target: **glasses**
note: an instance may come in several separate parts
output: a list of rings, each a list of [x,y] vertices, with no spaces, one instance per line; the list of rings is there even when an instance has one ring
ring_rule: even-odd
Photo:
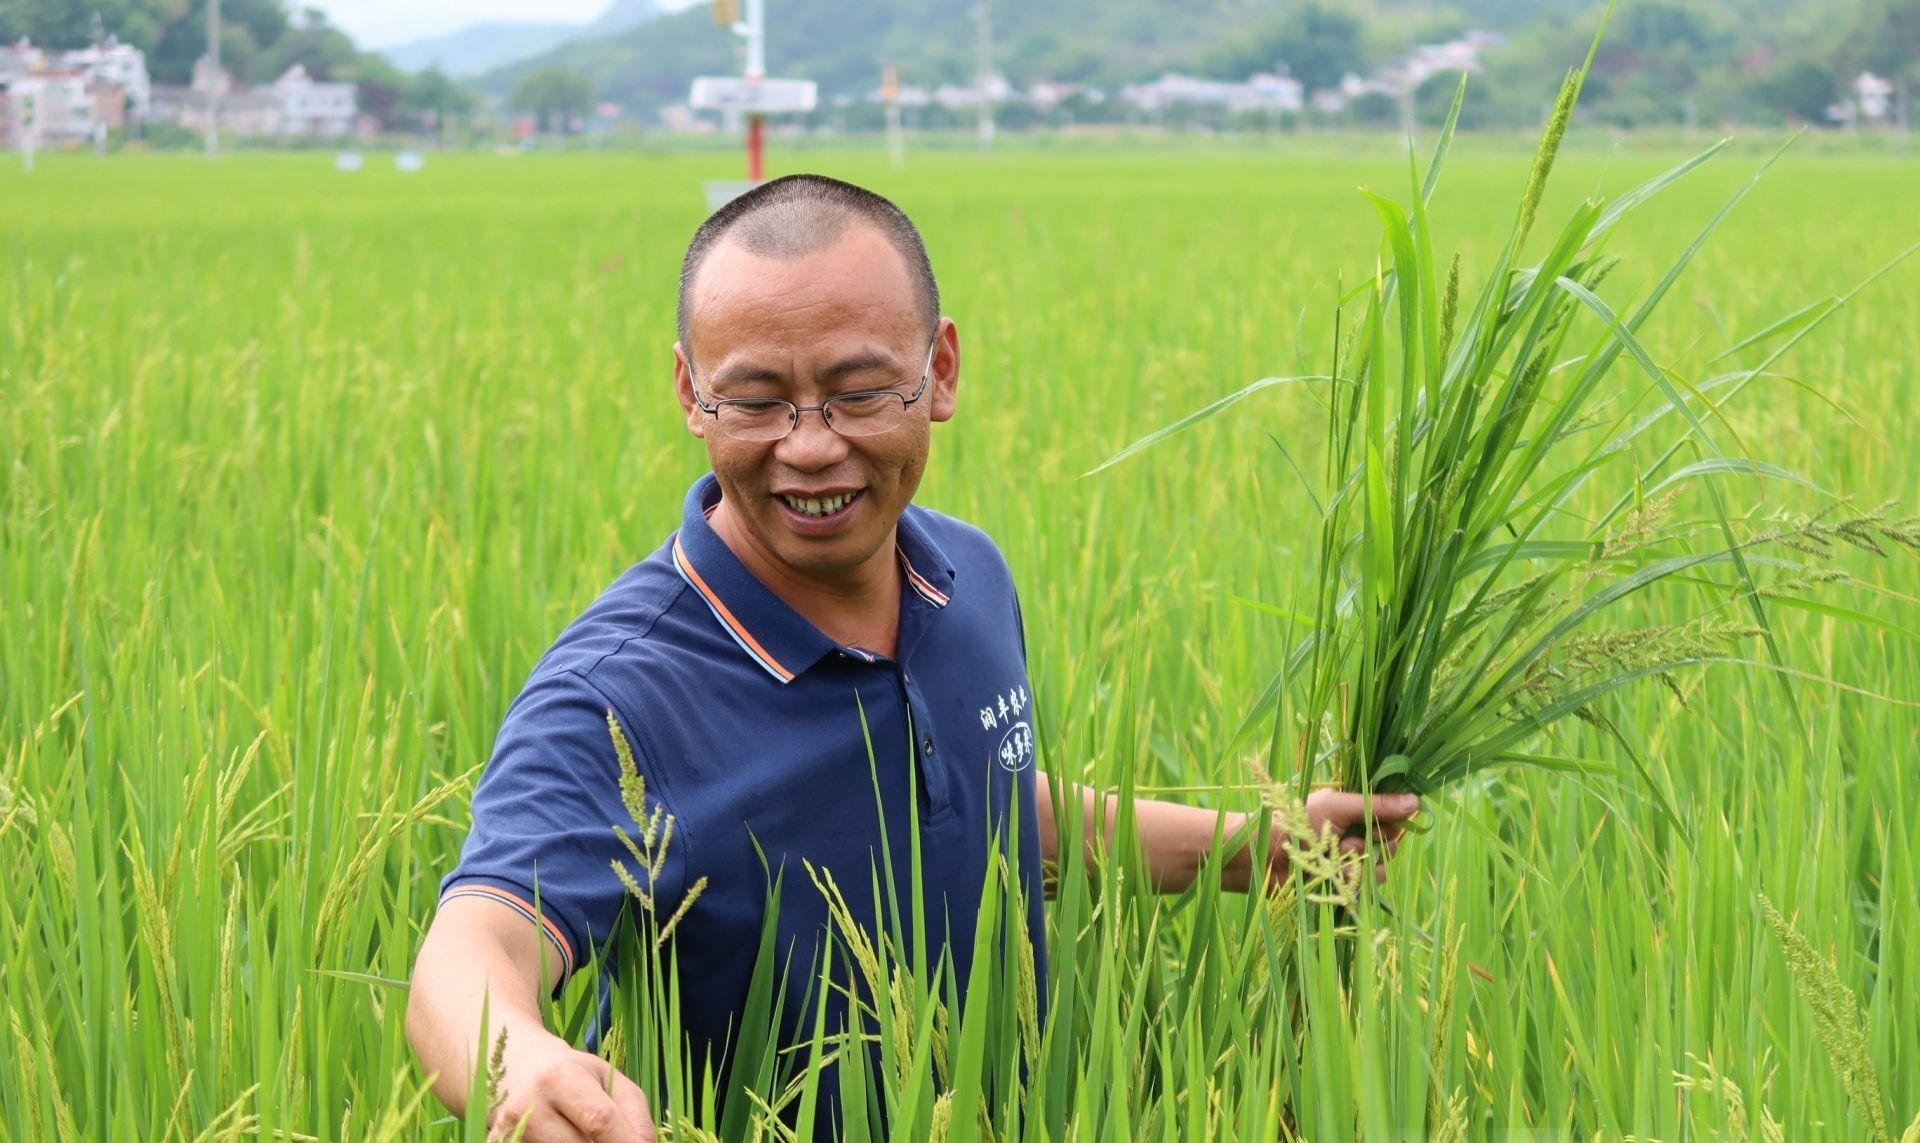
[[[692,390],[699,409],[715,417],[722,431],[731,438],[747,441],[769,443],[785,439],[797,426],[801,413],[819,412],[828,427],[843,436],[853,438],[880,436],[904,426],[908,418],[907,409],[921,399],[929,383],[932,357],[938,341],[938,334],[929,345],[922,375],[911,396],[904,395],[895,387],[839,394],[816,406],[801,406],[781,398],[724,398],[708,402],[702,398],[696,385]],[[688,361],[689,381],[693,380],[692,362]]]

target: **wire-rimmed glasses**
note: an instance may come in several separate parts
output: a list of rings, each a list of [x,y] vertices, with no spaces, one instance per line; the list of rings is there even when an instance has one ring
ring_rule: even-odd
[[[843,436],[857,438],[883,435],[903,426],[907,420],[907,409],[922,398],[930,380],[931,361],[938,342],[938,333],[929,344],[921,378],[910,397],[894,387],[838,394],[815,406],[803,406],[779,397],[721,398],[710,402],[702,397],[696,384],[692,391],[698,408],[715,417],[722,432],[735,439],[765,443],[781,441],[796,428],[801,414],[818,411],[829,428]],[[694,380],[691,360],[687,361],[690,384]]]

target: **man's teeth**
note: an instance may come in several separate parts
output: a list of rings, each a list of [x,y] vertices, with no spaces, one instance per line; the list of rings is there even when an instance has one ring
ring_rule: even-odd
[[[782,497],[791,507],[805,515],[817,517],[833,514],[845,506],[854,494],[846,494],[822,499],[805,499],[788,496]]]

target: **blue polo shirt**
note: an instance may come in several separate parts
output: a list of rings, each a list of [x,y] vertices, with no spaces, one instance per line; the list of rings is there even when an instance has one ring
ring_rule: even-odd
[[[680,529],[647,559],[626,571],[558,638],[509,708],[473,803],[473,823],[458,866],[443,882],[441,899],[482,896],[535,918],[567,974],[608,943],[629,899],[610,863],[633,865],[613,826],[638,834],[619,797],[619,766],[605,719],[611,710],[631,745],[648,794],[676,819],[667,865],[654,888],[660,917],[669,916],[698,877],[709,881],[676,930],[685,1034],[720,1055],[745,1004],[769,894],[768,870],[785,869],[777,931],[781,963],[791,965],[784,1008],[789,1039],[810,1023],[810,970],[829,931],[825,903],[801,862],[830,871],[861,924],[876,935],[891,928],[874,901],[884,823],[902,906],[911,901],[912,800],[916,797],[930,965],[945,947],[964,989],[992,835],[1007,828],[1012,798],[1019,798],[1018,853],[1007,853],[1027,892],[1029,931],[1044,995],[1045,949],[1034,787],[1034,715],[1018,601],[1006,563],[991,539],[972,525],[924,508],[908,507],[897,527],[897,556],[904,579],[895,658],[835,642],[768,590],[737,558],[708,523],[721,491],[711,473],[691,486]]]

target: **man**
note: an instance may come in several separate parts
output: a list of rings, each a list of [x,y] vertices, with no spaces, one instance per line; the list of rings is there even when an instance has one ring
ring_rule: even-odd
[[[1032,765],[1034,719],[1021,620],[1010,571],[984,532],[911,503],[928,461],[931,425],[956,415],[961,355],[957,327],[940,313],[937,285],[917,229],[890,201],[820,176],[789,176],[754,189],[712,215],[695,234],[682,270],[674,378],[688,429],[705,443],[713,470],[689,491],[679,532],[619,579],[559,637],[510,708],[474,802],[474,827],[418,957],[409,1004],[408,1035],[443,1102],[464,1115],[484,1001],[493,1029],[505,1028],[503,1121],[527,1120],[527,1140],[652,1140],[648,1093],[543,1027],[539,1000],[607,941],[627,896],[608,864],[624,856],[611,826],[636,827],[623,808],[607,715],[619,720],[649,794],[677,823],[668,863],[652,889],[663,914],[676,909],[698,876],[710,881],[676,928],[687,1039],[719,1052],[744,1000],[764,914],[767,866],[789,870],[778,916],[779,940],[804,970],[824,937],[826,910],[799,863],[832,870],[865,926],[879,928],[868,886],[883,827],[900,853],[917,821],[926,858],[917,887],[928,903],[931,933],[965,980],[991,840],[1015,816],[1026,822],[1013,863],[1029,897],[1032,945],[1043,953],[1041,861],[1058,856],[1056,804],[1079,807],[1091,856],[1110,838],[1118,807],[1075,785],[1056,794]],[[1135,805],[1146,870],[1163,891],[1191,885],[1221,832],[1237,831],[1242,817],[1143,799]],[[1308,803],[1315,825],[1346,835],[1365,828],[1367,800],[1328,791]],[[1377,798],[1369,810],[1389,850],[1416,800]],[[1245,846],[1217,857],[1230,888],[1260,885]]]

